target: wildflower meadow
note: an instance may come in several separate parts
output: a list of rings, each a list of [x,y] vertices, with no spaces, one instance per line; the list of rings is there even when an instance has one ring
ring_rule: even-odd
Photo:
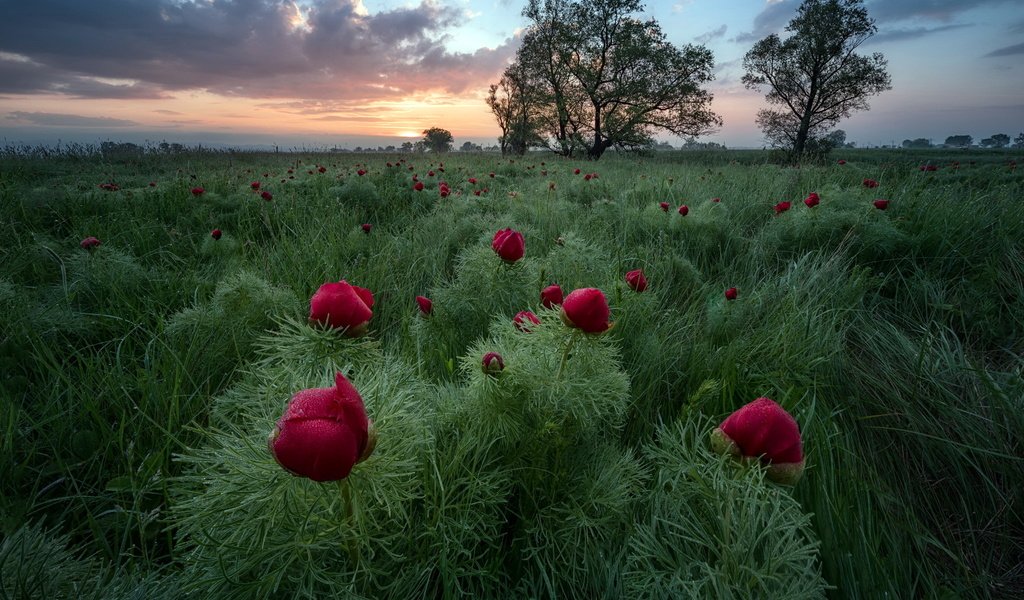
[[[670,152],[643,157],[611,152],[593,163],[534,152],[512,159],[489,153],[404,154],[192,152],[116,155],[7,149],[0,159],[0,598],[1011,598],[1024,596],[1024,178],[1020,150],[844,150],[821,163],[777,164],[761,151]]]

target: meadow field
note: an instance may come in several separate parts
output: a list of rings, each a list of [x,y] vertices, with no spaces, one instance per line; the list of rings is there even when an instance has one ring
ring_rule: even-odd
[[[116,156],[4,152],[0,166],[0,598],[30,598],[1018,598],[1024,596],[1024,191],[1023,151],[841,150],[821,164],[780,165],[758,151],[680,152],[575,161],[538,153],[511,159],[492,154],[157,153]],[[266,441],[296,391],[333,386],[336,372],[344,374],[361,394],[378,436],[374,453],[340,482],[320,483],[284,471]],[[775,399],[798,423],[807,466],[795,486],[773,483],[759,464],[714,453],[710,434],[729,414],[761,396]],[[374,299],[367,335],[354,338],[309,322],[310,299],[322,284],[341,280],[371,290]],[[597,287],[610,304],[612,328],[598,335],[569,328],[539,296],[552,283],[565,291]],[[521,231],[526,254],[504,262],[491,247],[496,231]],[[500,374],[485,374],[480,362],[489,351],[504,357]],[[624,278],[641,268],[649,284],[638,292]],[[540,322],[517,328],[512,317],[526,309]],[[417,306],[417,295],[433,301],[429,316]]]

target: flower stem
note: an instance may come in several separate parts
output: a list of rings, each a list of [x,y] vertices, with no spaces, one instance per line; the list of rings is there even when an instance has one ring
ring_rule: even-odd
[[[355,530],[356,524],[350,486],[347,478],[339,481],[338,484],[341,492],[344,505],[346,526],[348,526],[350,531]],[[360,562],[360,557],[356,540],[354,536],[347,536],[347,552],[354,568],[357,568]]]
[[[568,341],[562,354],[556,377],[557,381],[561,379],[561,376],[569,355],[579,335],[579,330],[574,329]]]

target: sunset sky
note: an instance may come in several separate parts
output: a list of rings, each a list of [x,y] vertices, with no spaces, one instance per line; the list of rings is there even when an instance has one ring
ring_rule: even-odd
[[[45,0],[0,0],[0,144],[114,140],[295,147],[389,145],[420,138],[423,129],[437,125],[453,132],[457,146],[465,141],[493,144],[499,132],[482,98],[516,51],[526,20],[520,16],[524,0]],[[1024,130],[1024,0],[869,0],[866,4],[880,31],[862,50],[883,53],[888,60],[894,89],[871,100],[871,109],[838,125],[859,145],[898,143],[905,138],[926,137],[939,142],[951,134],[971,134],[977,139],[1001,132],[1013,137]],[[713,108],[725,119],[720,131],[703,139],[736,147],[761,146],[761,137],[753,122],[764,95],[742,88],[741,57],[757,39],[785,28],[800,0],[681,0],[646,2],[646,16],[654,16],[674,44],[703,43],[714,51],[716,65]]]

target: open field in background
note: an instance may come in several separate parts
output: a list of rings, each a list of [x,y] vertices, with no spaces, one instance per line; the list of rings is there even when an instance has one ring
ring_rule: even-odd
[[[371,597],[658,597],[1012,598],[1024,595],[1024,176],[1022,151],[843,151],[822,165],[778,166],[762,152],[672,153],[577,162],[539,154],[509,160],[495,155],[188,154],[123,158],[0,156],[0,597],[284,597],[356,593]],[[339,488],[287,476],[262,445],[292,392],[330,385],[335,368],[351,375],[381,431],[378,452],[349,477],[361,508],[353,515],[338,504]],[[803,435],[808,469],[796,487],[784,488],[708,452],[708,433],[729,413],[760,396],[772,397],[796,417]],[[564,376],[550,373],[564,333],[555,314],[539,311],[539,291],[550,283],[605,291],[616,327],[576,349]],[[374,291],[370,336],[353,342],[305,325],[310,296],[322,283],[342,279]],[[489,249],[493,232],[508,226],[524,233],[527,256],[510,268]],[[510,375],[496,388],[475,367],[489,348],[503,352]],[[540,313],[544,324],[535,334],[517,334],[510,317],[525,308]],[[517,421],[497,402],[534,401],[540,421]],[[651,285],[642,295],[626,287],[623,275],[642,267]],[[436,315],[422,319],[413,298],[431,297]],[[78,246],[89,235],[103,242],[91,253]],[[814,209],[802,202],[811,191],[822,197]],[[441,179],[453,194],[439,197]]]

